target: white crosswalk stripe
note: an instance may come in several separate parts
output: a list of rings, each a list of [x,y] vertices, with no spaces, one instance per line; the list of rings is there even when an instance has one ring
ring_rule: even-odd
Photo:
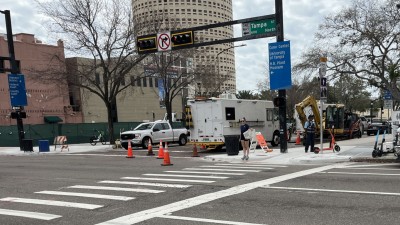
[[[98,186],[79,185],[74,185],[67,188],[87,189],[100,190],[108,190],[119,191],[134,192],[153,193],[161,193],[165,191],[161,190],[144,189],[136,188],[126,188],[116,187]]]
[[[40,191],[34,193],[43,194],[53,195],[72,196],[80,197],[95,198],[104,199],[117,200],[126,201],[136,199],[133,197],[122,196],[108,195],[95,194],[85,193],[70,192],[52,191]]]
[[[196,170],[203,171],[201,170],[206,171],[218,171],[235,172],[259,172],[262,170],[249,170],[243,171],[243,170],[227,169],[220,169],[204,168],[185,168],[182,170],[194,170],[198,171]]]
[[[239,169],[246,169],[243,171],[246,171],[248,169],[261,169],[270,170],[274,168],[269,167],[255,167],[239,166],[233,166],[231,165],[227,166],[223,166],[213,165],[215,166],[207,165],[203,165],[205,166],[201,166],[199,167],[206,168],[226,168],[230,169],[228,168]]]
[[[60,215],[56,215],[52,214],[42,213],[27,211],[12,210],[6,209],[0,209],[0,215],[5,215],[22,217],[35,219],[46,220],[50,220],[58,218],[62,217]]]
[[[219,166],[238,166],[255,167],[261,167],[266,168],[264,167],[272,168],[270,167],[275,168],[283,168],[288,166],[279,165],[267,164],[257,164],[241,163],[228,163],[230,164],[224,163],[217,163],[214,165]]]
[[[210,174],[215,175],[213,174],[218,175],[236,175],[234,176],[239,175],[237,176],[246,175],[243,173],[238,173],[222,172],[213,172],[197,171],[164,171],[162,172],[173,173],[177,173],[194,174]]]
[[[94,209],[103,207],[103,205],[99,205],[82,203],[68,202],[64,201],[44,200],[38,199],[24,198],[6,197],[8,198],[4,198],[0,199],[0,201],[10,202],[25,203],[31,204],[46,205],[56,206],[67,207],[75,208],[88,209]]]
[[[202,180],[192,180],[186,179],[188,180],[180,179],[175,179],[157,178],[153,178],[135,177],[123,177],[120,179],[124,179],[141,180],[147,180],[164,181],[168,181],[185,182],[202,183],[212,183],[216,181]]]
[[[141,182],[123,181],[114,181],[107,180],[103,181],[97,182],[100,183],[119,184],[126,184],[133,185],[148,186],[163,187],[174,188],[187,188],[193,186],[191,185],[173,184],[155,183]]]
[[[288,166],[284,165],[268,164],[259,163],[255,163],[245,162],[246,163],[240,162],[232,162],[228,164],[226,163],[217,163],[214,165],[243,165],[251,167],[252,166],[261,166],[276,167],[280,167],[284,168]]]
[[[226,179],[230,177],[214,176],[206,176],[192,175],[188,175],[172,174],[142,174],[145,176],[154,176],[171,177],[180,177],[197,178],[204,178],[221,179]]]

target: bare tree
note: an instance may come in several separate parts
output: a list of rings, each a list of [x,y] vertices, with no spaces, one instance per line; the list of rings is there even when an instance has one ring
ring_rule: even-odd
[[[166,108],[167,116],[171,124],[172,122],[172,116],[173,108],[172,106],[173,100],[180,96],[182,101],[185,101],[184,97],[184,93],[187,92],[187,87],[192,83],[194,79],[194,75],[191,66],[191,62],[192,50],[181,50],[179,51],[163,52],[152,54],[150,54],[149,59],[150,65],[152,68],[152,76],[158,77],[158,93],[160,101],[160,106]]]
[[[399,77],[399,58],[400,14],[399,10],[396,6],[398,0],[385,0],[381,1],[367,0],[353,0],[350,7],[344,9],[335,15],[327,16],[323,24],[320,25],[319,30],[316,34],[316,38],[315,45],[303,54],[302,61],[294,66],[294,70],[311,73],[318,71],[319,57],[325,53],[328,57],[328,73],[331,80],[344,75],[350,75],[356,78],[362,79],[372,87],[389,90],[396,100],[400,100],[400,91],[396,83]]]
[[[228,74],[224,74],[218,70],[219,64],[218,60],[212,62],[205,60],[201,60],[197,62],[194,70],[196,87],[198,95],[202,97],[218,97],[224,90],[221,88],[228,79]],[[199,53],[205,58],[211,56],[205,56],[206,53]]]
[[[55,33],[61,35],[66,42],[65,49],[73,54],[87,57],[88,59],[73,61],[75,70],[56,76],[48,77],[48,81],[63,79],[67,79],[70,86],[84,89],[96,95],[103,100],[107,110],[108,130],[111,144],[115,141],[113,135],[114,129],[113,125],[114,119],[112,113],[113,104],[115,104],[117,95],[130,86],[130,83],[123,85],[126,77],[131,77],[133,73],[137,73],[135,67],[146,57],[137,55],[135,47],[135,38],[138,31],[132,16],[131,1],[127,0],[57,0],[49,2],[36,1],[42,13],[52,20],[49,25],[50,30]]]

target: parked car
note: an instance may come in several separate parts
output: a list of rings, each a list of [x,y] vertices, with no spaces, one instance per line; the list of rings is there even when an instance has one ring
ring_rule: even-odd
[[[364,132],[365,131],[368,129],[369,123],[367,119],[365,118],[367,117],[361,116],[359,117],[361,122],[360,125],[360,130],[362,135]]]
[[[376,135],[379,129],[379,133],[382,134],[383,134],[385,130],[387,134],[388,133],[390,132],[390,123],[386,122],[388,121],[372,120],[372,121],[369,125],[367,131],[367,135],[371,135],[372,134]]]
[[[163,120],[159,120],[159,121],[143,123],[139,125],[131,131],[126,131],[120,134],[121,144],[123,148],[128,149],[128,143],[130,139],[132,146],[140,146],[145,149],[148,148],[149,141],[151,141],[152,145],[159,143],[162,139],[163,143],[167,142],[169,143],[173,142],[177,143],[182,146],[182,145],[186,145],[187,141],[187,132],[188,132],[186,128],[172,128],[168,121]]]

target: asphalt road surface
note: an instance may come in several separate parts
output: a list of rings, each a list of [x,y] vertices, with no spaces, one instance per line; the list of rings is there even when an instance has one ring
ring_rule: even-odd
[[[98,152],[62,155],[40,155],[0,156],[0,224],[30,224],[34,225],[51,224],[100,224],[104,225],[145,224],[181,225],[208,224],[274,224],[278,225],[297,224],[375,224],[398,224],[400,208],[400,195],[399,188],[400,166],[397,162],[392,164],[358,163],[348,162],[316,165],[295,165],[261,164],[250,161],[242,163],[214,162],[191,156],[192,152],[191,146],[170,145],[170,150],[174,155],[171,166],[161,166],[163,160],[147,154],[146,150],[134,149],[135,158],[126,158],[126,150],[120,149]],[[367,149],[369,153],[370,143],[373,137],[369,137],[341,143],[343,145],[352,145],[359,142],[360,149]],[[201,155],[208,154],[226,154],[223,152],[200,152]],[[359,149],[353,154],[360,154]]]

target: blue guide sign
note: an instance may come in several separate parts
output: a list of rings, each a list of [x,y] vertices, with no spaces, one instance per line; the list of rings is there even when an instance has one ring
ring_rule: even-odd
[[[270,89],[273,90],[287,89],[292,86],[291,75],[291,69],[290,46],[290,41],[279,42],[269,43],[269,61],[270,83]]]
[[[23,106],[27,106],[27,100],[25,84],[24,75],[20,74],[8,74],[8,80],[9,86],[10,98],[11,106],[14,107]]]

